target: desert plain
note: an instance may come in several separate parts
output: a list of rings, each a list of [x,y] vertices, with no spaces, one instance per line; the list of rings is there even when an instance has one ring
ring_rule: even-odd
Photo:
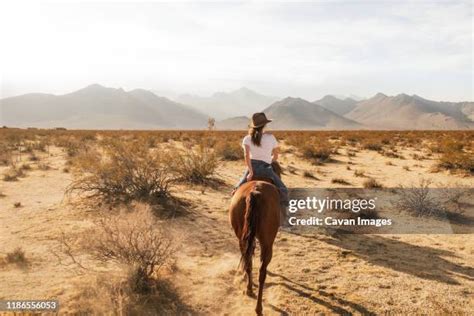
[[[240,254],[237,240],[228,221],[228,209],[232,188],[244,171],[240,142],[246,131],[92,131],[1,129],[0,136],[2,147],[0,173],[0,299],[58,299],[61,313],[126,314],[133,313],[193,315],[253,315],[256,299],[245,296],[243,277],[238,268]],[[378,314],[469,315],[474,311],[474,238],[471,234],[302,234],[282,229],[277,236],[264,292],[264,315],[374,315]],[[361,188],[376,185],[384,188],[417,187],[422,181],[433,187],[473,187],[474,131],[405,131],[289,132],[277,131],[276,135],[280,143],[280,162],[284,171],[282,179],[289,188]],[[139,223],[166,241],[158,266],[148,275],[145,288],[133,287],[137,260],[125,259],[125,255],[105,253],[96,243],[114,221],[101,221],[108,217],[129,219],[128,223]],[[116,187],[107,192],[108,186],[126,181],[127,174],[113,174],[116,161],[137,172],[167,173],[159,179],[167,184],[163,191],[138,193],[126,187]],[[258,249],[254,261],[254,283],[258,273]]]

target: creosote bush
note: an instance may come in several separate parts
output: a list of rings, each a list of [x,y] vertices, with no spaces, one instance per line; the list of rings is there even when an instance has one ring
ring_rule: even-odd
[[[172,241],[161,228],[150,208],[144,205],[138,205],[132,212],[124,210],[118,215],[106,214],[98,220],[97,224],[85,242],[87,250],[97,259],[104,262],[115,262],[121,264],[125,264],[129,269],[129,274],[128,281],[131,289],[137,293],[146,293],[152,288],[152,283],[160,268],[169,263],[173,249]]]
[[[303,157],[317,164],[323,163],[329,161],[332,151],[331,146],[326,142],[315,142],[311,143],[304,144],[301,148],[300,146],[300,151]]]
[[[405,187],[401,186],[397,191],[399,198],[396,203],[399,208],[403,210],[413,214],[419,217],[428,216],[436,216],[444,211],[442,207],[440,202],[431,194],[430,189],[431,182],[425,179],[421,179],[418,186]]]
[[[461,151],[449,151],[442,153],[437,166],[449,170],[461,170],[469,172],[474,174],[474,154],[465,152]]]
[[[77,192],[85,194],[89,197],[98,197],[103,199],[107,202],[129,202],[133,200],[155,202],[167,197],[174,179],[170,164],[171,159],[169,153],[158,150],[151,150],[142,142],[107,141],[103,147],[103,156],[97,151],[90,150],[82,153],[75,158],[74,163],[77,178],[68,188],[67,193]]]
[[[215,145],[215,149],[216,153],[220,158],[221,156],[223,160],[232,161],[240,160],[244,158],[243,150],[239,143],[237,142],[220,141]]]
[[[205,184],[210,180],[215,173],[218,164],[216,154],[208,147],[200,144],[187,150],[184,150],[174,155],[173,166],[173,171],[177,173],[179,180],[196,184]]]

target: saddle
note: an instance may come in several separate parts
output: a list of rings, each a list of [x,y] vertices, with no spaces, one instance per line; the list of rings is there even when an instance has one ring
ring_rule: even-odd
[[[274,181],[270,178],[264,177],[255,176],[249,181],[262,181],[267,182],[271,184],[275,185]]]

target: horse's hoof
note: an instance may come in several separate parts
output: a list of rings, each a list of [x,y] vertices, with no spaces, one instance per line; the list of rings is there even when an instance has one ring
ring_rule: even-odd
[[[259,309],[257,306],[256,310],[255,310],[257,315],[259,316],[263,315],[261,306]]]
[[[246,293],[247,296],[254,298],[255,297],[255,293],[251,290],[247,290]]]

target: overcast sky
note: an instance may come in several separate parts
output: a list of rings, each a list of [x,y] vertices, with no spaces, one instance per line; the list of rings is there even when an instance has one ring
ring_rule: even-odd
[[[471,1],[365,1],[275,2],[195,3],[157,2],[128,3],[99,2],[50,3],[1,0],[0,5],[0,51],[1,97],[33,92],[66,93],[93,83],[125,89],[143,88],[158,91],[165,95],[173,93],[188,93],[208,95],[216,91],[229,91],[245,86],[261,93],[280,97],[299,96],[313,101],[326,94],[369,97],[379,92],[391,95],[403,92],[437,100],[473,100],[473,11]]]

